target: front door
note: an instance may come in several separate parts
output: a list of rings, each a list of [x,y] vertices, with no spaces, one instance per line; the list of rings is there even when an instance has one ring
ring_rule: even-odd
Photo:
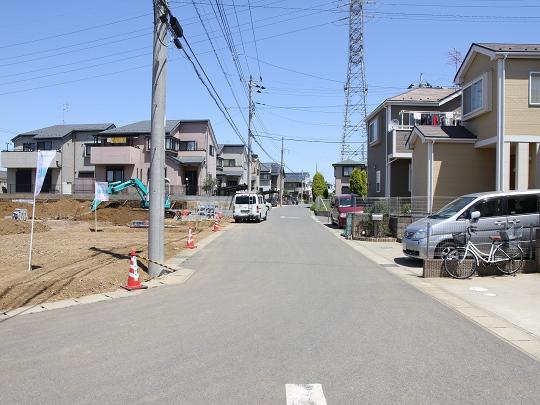
[[[186,171],[185,173],[186,189],[186,194],[189,195],[197,195],[197,191],[198,181],[197,171]]]
[[[19,193],[27,193],[32,192],[31,188],[32,188],[32,169],[17,169],[15,177],[16,177],[15,192]]]

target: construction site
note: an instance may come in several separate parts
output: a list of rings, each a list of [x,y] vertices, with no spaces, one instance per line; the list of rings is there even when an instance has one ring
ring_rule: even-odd
[[[129,266],[130,251],[134,247],[139,257],[138,261],[142,282],[151,279],[146,272],[148,263],[141,259],[147,256],[149,210],[140,207],[139,201],[117,200],[102,203],[95,213],[91,211],[91,201],[63,198],[36,201],[33,245],[32,270],[28,268],[32,204],[32,200],[0,200],[0,308],[6,310],[19,307],[115,290],[125,283]],[[227,203],[203,204],[195,201],[181,203],[173,200],[165,218],[165,260],[170,259],[185,249],[188,232],[191,227],[195,239],[199,241],[212,233],[217,209],[227,210]],[[222,228],[229,222],[226,217],[221,222]]]

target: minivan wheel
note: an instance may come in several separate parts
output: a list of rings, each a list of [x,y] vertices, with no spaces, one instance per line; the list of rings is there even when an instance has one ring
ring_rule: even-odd
[[[259,213],[259,215],[255,220],[256,224],[257,223],[261,222],[261,216]]]
[[[456,244],[452,241],[447,240],[449,241],[444,241],[439,244],[436,248],[434,254],[434,258],[439,259],[443,258],[444,255],[451,249],[455,248]]]

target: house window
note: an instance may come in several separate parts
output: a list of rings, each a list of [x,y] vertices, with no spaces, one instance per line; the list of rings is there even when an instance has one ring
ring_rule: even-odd
[[[78,178],[94,178],[94,172],[92,171],[79,171],[78,174]]]
[[[368,133],[369,131],[369,141],[370,143],[374,143],[378,141],[378,117],[377,117],[370,123],[369,124]]]
[[[37,143],[37,149],[40,150],[52,150],[52,142],[50,141],[40,141],[38,142]]]
[[[341,194],[348,194],[350,193],[350,189],[349,186],[342,186],[341,189]]]
[[[464,86],[463,93],[463,115],[465,117],[474,113],[479,113],[487,110],[487,102],[488,74],[484,74],[479,78]]]
[[[90,157],[91,155],[91,147],[94,145],[92,144],[84,144],[84,157]]]
[[[529,85],[529,104],[534,105],[540,105],[540,72],[531,72],[530,74]]]
[[[151,149],[151,138],[149,137],[147,137],[146,141],[147,141],[146,143],[146,147],[148,151]]]
[[[210,145],[209,148],[209,154],[210,156],[214,156],[215,152],[215,149],[213,145]]]
[[[34,151],[35,149],[35,144],[33,143],[23,143],[23,151]]]
[[[226,167],[234,167],[236,166],[236,162],[235,159],[224,159],[223,161],[223,165]]]
[[[178,151],[179,149],[179,142],[175,139],[171,137],[167,137],[165,141],[165,149],[169,151]]]
[[[376,172],[376,192],[379,193],[380,191],[381,174],[379,170],[377,171]]]
[[[350,177],[352,174],[353,169],[352,167],[344,166],[343,165],[342,172],[343,177]]]
[[[180,141],[180,151],[193,151],[197,150],[197,145],[196,141]]]
[[[106,170],[106,178],[107,182],[125,181],[124,180],[124,172],[123,168],[107,167]]]

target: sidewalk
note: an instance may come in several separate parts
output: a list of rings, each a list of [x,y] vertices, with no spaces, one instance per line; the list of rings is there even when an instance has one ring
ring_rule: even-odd
[[[474,277],[464,280],[449,278],[422,278],[422,261],[406,257],[402,252],[401,244],[394,242],[369,242],[353,240],[346,240],[340,235],[342,231],[328,226],[324,218],[314,217],[321,225],[368,258],[441,302],[457,311],[540,361],[540,273],[518,274],[514,276],[494,276]]]

